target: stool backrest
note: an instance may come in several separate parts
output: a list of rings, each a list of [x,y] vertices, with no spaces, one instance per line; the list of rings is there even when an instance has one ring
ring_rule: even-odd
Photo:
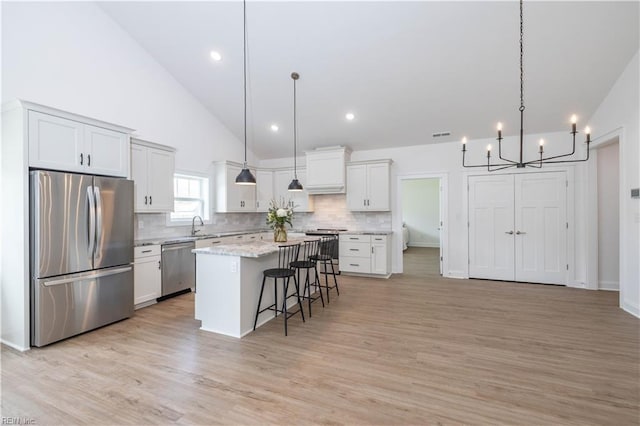
[[[285,269],[291,269],[291,262],[297,261],[300,249],[300,243],[296,244],[284,245],[279,246],[278,259],[278,268]]]
[[[338,248],[338,235],[327,236],[323,237],[320,243],[319,252],[322,255],[328,255],[333,258],[337,258]]]
[[[320,239],[316,239],[312,240],[306,240],[301,247],[300,252],[300,258],[305,261],[310,260],[314,260],[317,256],[319,252],[320,246]]]

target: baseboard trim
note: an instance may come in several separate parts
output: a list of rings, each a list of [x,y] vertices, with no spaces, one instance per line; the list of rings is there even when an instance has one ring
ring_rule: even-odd
[[[0,342],[1,344],[21,352],[23,352],[27,351],[31,349],[30,347],[26,347],[26,348],[16,345],[3,339],[1,339]]]
[[[449,271],[446,275],[445,273],[445,277],[449,278],[458,279],[467,279],[469,278],[464,271]]]
[[[620,307],[625,311],[630,314],[638,318],[640,318],[640,307],[636,304],[623,301]]]
[[[412,243],[410,242],[406,245],[408,245],[408,247],[429,248],[439,248],[440,246],[439,244],[435,243],[427,243],[417,242]]]
[[[619,282],[617,281],[599,281],[598,285],[598,289],[600,290],[613,291],[619,291]]]

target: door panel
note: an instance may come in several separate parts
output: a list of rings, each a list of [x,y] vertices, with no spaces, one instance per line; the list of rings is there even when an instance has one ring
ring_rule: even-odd
[[[83,124],[73,121],[29,110],[28,120],[29,132],[29,166],[34,167],[75,171],[82,171],[86,164],[86,155],[83,154],[81,165],[81,155],[83,151]]]
[[[133,260],[133,182],[125,179],[94,177],[94,187],[96,195],[96,209],[97,213],[96,224],[96,249],[94,263],[95,269],[113,266],[130,264]]]
[[[90,203],[92,176],[46,171],[33,171],[31,175],[31,229],[33,249],[32,266],[33,277],[40,278],[91,270],[93,268],[89,229]]]
[[[566,284],[566,252],[567,248],[566,211],[566,176],[564,172],[547,172],[515,175],[515,218],[516,232],[515,238],[516,250],[516,260],[515,267],[516,281],[556,284]]]
[[[469,178],[469,249],[470,253],[469,274],[470,278],[483,278],[503,280],[514,280],[514,269],[513,236],[507,233],[513,231],[514,204],[513,199],[513,177],[508,175],[497,175],[495,176],[478,176]]]
[[[89,125],[85,125],[85,132],[84,151],[87,156],[86,163],[89,172],[95,174],[114,176],[126,177],[128,173],[128,152],[129,148],[128,139],[128,135],[99,127]]]

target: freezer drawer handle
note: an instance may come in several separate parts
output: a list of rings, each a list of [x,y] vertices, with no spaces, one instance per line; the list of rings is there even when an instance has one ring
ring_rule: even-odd
[[[65,284],[76,281],[80,279],[82,280],[99,278],[118,274],[132,270],[131,266],[125,267],[103,271],[96,272],[90,275],[78,276],[74,277],[48,281],[42,283],[42,285],[46,287],[60,285]]]

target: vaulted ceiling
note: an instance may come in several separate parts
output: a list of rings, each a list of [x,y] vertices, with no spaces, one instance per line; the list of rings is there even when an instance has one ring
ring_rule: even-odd
[[[289,74],[296,70],[300,75],[297,85],[299,151],[330,145],[347,145],[356,150],[423,144],[494,136],[496,122],[503,121],[505,136],[519,132],[519,5],[517,1],[427,2],[248,1],[247,6],[248,73],[248,138],[250,148],[261,158],[286,157],[292,155],[293,84]],[[524,4],[526,133],[569,130],[569,116],[574,113],[581,117],[580,128],[595,110],[639,47],[639,2],[537,1]],[[241,140],[243,136],[242,47],[243,28],[242,1],[214,2],[106,2],[99,5],[190,92]],[[211,61],[210,50],[221,52],[222,61]],[[449,137],[433,138],[432,133],[451,131]],[[344,118],[348,111],[356,116],[351,122]],[[274,122],[280,127],[278,133],[269,129]]]

